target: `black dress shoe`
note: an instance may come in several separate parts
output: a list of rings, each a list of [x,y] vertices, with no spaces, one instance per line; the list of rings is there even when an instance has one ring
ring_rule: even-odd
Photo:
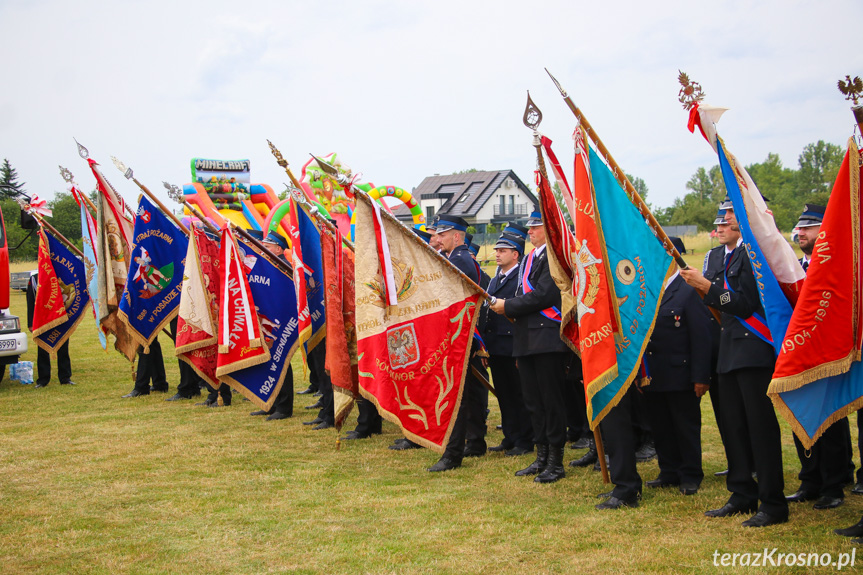
[[[608,500],[596,505],[595,509],[599,510],[618,509],[625,507],[629,507],[634,508],[639,506],[638,498],[634,497],[630,499],[621,499],[614,496],[611,496]]]
[[[481,457],[486,455],[486,450],[480,449],[465,449],[464,453],[464,457]]]
[[[325,421],[312,428],[314,430],[321,430],[325,429],[334,428],[334,424],[326,421]]]
[[[48,383],[36,383],[34,387],[37,388],[42,388],[47,387]],[[123,396],[126,397],[128,396]]]
[[[646,482],[646,486],[650,488],[661,488],[675,486],[679,486],[679,481],[675,480],[671,480],[662,478],[658,478]]]
[[[305,406],[304,408],[309,410],[314,409],[320,409],[323,407],[323,403],[321,401],[317,401],[317,402],[311,405]]]
[[[851,489],[851,493],[858,495],[863,495],[863,482],[859,482],[855,484],[855,486]]]
[[[217,401],[213,401],[208,407],[212,408],[219,407],[227,407],[231,405],[231,403],[229,402],[224,402],[224,403],[220,405]]]
[[[841,506],[845,500],[842,498],[832,497],[826,496],[820,496],[813,506],[814,509],[819,510],[832,509]]]
[[[268,412],[264,410],[257,410],[250,413],[250,416],[259,416],[268,415]]]
[[[771,525],[784,523],[788,521],[788,517],[780,517],[772,516],[764,512],[758,512],[751,518],[741,523],[741,525],[745,527],[763,527]]]
[[[210,400],[209,398],[204,401],[193,404],[196,406],[210,407],[212,403],[217,403],[217,400]]]
[[[267,416],[266,421],[280,420],[285,419],[291,417],[291,415],[281,412],[277,412],[277,411],[272,413]]]
[[[599,499],[607,499],[611,497],[613,493],[613,490],[611,491],[601,493],[596,496]]]
[[[696,483],[680,483],[679,490],[682,494],[687,496],[697,494],[699,487]]]
[[[316,391],[313,393],[313,397],[322,397],[323,393],[320,391]]]
[[[356,431],[357,430],[349,431],[345,436],[340,439],[343,440],[356,440],[369,438],[370,434],[366,435]]]
[[[714,476],[719,477],[727,476],[728,474],[728,469],[724,469],[726,470],[719,471],[714,473]]]
[[[169,388],[167,387],[161,387],[155,388],[157,387],[150,386],[150,391],[151,393],[156,392],[163,393],[168,392]]]
[[[657,456],[656,450],[654,446],[650,444],[643,444],[636,452],[635,457],[637,462],[645,462],[650,461],[656,458]]]
[[[440,472],[449,470],[457,468],[461,466],[461,462],[453,460],[445,456],[443,456],[432,466],[427,470],[430,472]]]
[[[834,529],[834,533],[841,536],[850,537],[859,537],[863,536],[863,517],[859,522],[847,528]]]
[[[487,450],[491,452],[502,452],[506,451],[512,447],[508,447],[503,443],[500,444],[496,446],[488,447]]]
[[[786,500],[790,503],[797,503],[801,502],[812,501],[818,499],[818,493],[801,490],[799,490],[792,495],[786,496]]]
[[[126,398],[133,398],[142,396],[149,395],[149,392],[145,393],[140,391],[134,388],[131,392],[121,397]]]
[[[720,508],[704,512],[704,515],[708,517],[726,517],[744,513],[754,513],[756,510],[756,505],[743,506],[739,506],[729,503],[727,503]]]
[[[300,391],[297,392],[298,395],[302,395],[311,394],[316,392],[316,390],[311,387],[308,387],[307,389]]]
[[[569,465],[575,467],[586,467],[592,465],[598,461],[598,458],[596,450],[589,450],[586,454],[579,458],[570,462]]]
[[[403,437],[402,440],[393,443],[392,445],[388,446],[388,449],[397,451],[402,450],[418,449],[422,447],[421,446]]]
[[[181,393],[176,393],[176,394],[170,397],[165,399],[165,401],[171,401],[190,400],[191,398],[192,397],[187,397],[180,394]]]
[[[76,385],[74,381],[69,380],[67,381],[61,381],[60,384],[63,385]]]
[[[535,451],[531,448],[526,448],[517,446],[506,451],[503,455],[510,457],[531,454]]]
[[[590,444],[588,438],[582,437],[572,443],[569,447],[572,449],[588,449]]]
[[[317,425],[322,424],[324,420],[320,418],[316,418],[310,421],[306,421],[302,422],[304,426],[305,425]],[[275,413],[268,417],[268,421]]]

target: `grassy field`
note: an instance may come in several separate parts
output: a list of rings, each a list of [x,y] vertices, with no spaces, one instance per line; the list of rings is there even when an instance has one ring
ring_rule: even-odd
[[[74,387],[58,385],[56,379],[44,390],[4,380],[0,386],[0,573],[608,573],[701,573],[750,571],[714,566],[714,552],[746,553],[778,548],[778,552],[850,553],[851,542],[830,532],[860,520],[863,497],[847,494],[846,505],[831,511],[816,511],[806,504],[792,506],[790,523],[761,530],[741,528],[743,518],[707,519],[702,511],[723,504],[728,496],[723,481],[712,474],[725,466],[709,402],[703,401],[705,480],[698,495],[685,498],[675,490],[647,490],[640,508],[611,512],[595,512],[596,494],[607,490],[597,472],[567,468],[568,478],[546,487],[512,475],[532,459],[494,455],[467,460],[461,469],[436,475],[425,471],[438,457],[427,449],[396,453],[385,448],[399,435],[392,424],[384,423],[384,435],[336,447],[334,430],[312,431],[300,422],[313,416],[301,408],[313,400],[297,395],[295,418],[270,423],[248,415],[255,407],[237,399],[232,406],[215,409],[194,407],[192,402],[165,402],[163,393],[132,400],[119,397],[132,389],[130,365],[117,354],[99,349],[92,321],[83,322],[71,341]],[[789,429],[783,430],[786,493],[796,490],[798,465]],[[179,372],[166,336],[161,337],[173,394]],[[489,444],[501,439],[496,401],[490,401]],[[12,312],[25,316],[25,298],[19,291],[12,298]],[[656,462],[638,465],[644,480],[657,476]],[[301,365],[295,360],[296,390],[308,385]],[[785,569],[800,573],[833,571],[826,567]],[[33,342],[24,359],[36,361]],[[582,453],[567,449],[567,461]]]

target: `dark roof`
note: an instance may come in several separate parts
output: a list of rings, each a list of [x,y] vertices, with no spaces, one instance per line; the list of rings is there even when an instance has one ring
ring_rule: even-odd
[[[417,200],[440,198],[445,200],[438,212],[470,218],[474,217],[497,189],[501,186],[509,175],[534,203],[538,208],[538,202],[533,194],[511,169],[498,171],[481,171],[440,176],[439,175],[426,177],[414,190],[412,194]],[[400,205],[393,209],[393,213],[398,217],[404,218],[410,215],[406,207]]]

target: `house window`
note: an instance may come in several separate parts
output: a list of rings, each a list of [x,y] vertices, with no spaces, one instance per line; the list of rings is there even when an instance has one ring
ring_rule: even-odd
[[[458,200],[459,203],[463,203],[468,198],[469,194],[468,192],[465,192]]]
[[[514,209],[515,201],[515,196],[510,194],[509,199],[509,205],[508,214],[512,215],[513,214],[515,213],[515,207]]]
[[[500,195],[499,198],[500,202],[500,206],[499,211],[501,215],[505,214],[505,203],[506,199],[505,195]]]
[[[426,221],[430,223],[433,219],[435,210],[434,206],[427,206],[426,209]]]

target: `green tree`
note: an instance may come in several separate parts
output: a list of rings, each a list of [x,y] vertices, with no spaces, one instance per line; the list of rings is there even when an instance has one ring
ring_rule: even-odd
[[[556,201],[562,212],[567,225],[571,226],[573,222],[571,215],[567,206],[564,200],[562,192],[557,181],[555,181],[552,186],[552,191]]]
[[[811,143],[805,146],[798,159],[799,168],[797,172],[795,196],[799,204],[798,211],[802,210],[803,203],[813,203],[826,205],[844,156],[843,147],[820,140],[815,143]]]
[[[494,234],[498,233],[498,231],[497,227],[493,224],[489,223],[486,227],[485,233],[488,234]]]
[[[14,197],[21,193],[25,193],[24,187],[26,183],[18,182],[18,175],[16,170],[11,165],[8,159],[4,159],[1,167],[0,165],[0,197],[5,197],[9,198]]]
[[[677,198],[671,207],[667,208],[662,215],[661,223],[668,225],[697,225],[700,232],[712,229],[718,205],[725,196],[725,190],[720,169],[718,165],[707,170],[703,167],[699,167],[687,183],[686,188],[691,191],[682,198]]]
[[[25,230],[21,228],[20,223],[21,210],[19,204],[11,198],[2,198],[0,202],[0,209],[3,215],[9,249],[9,256],[11,261],[35,261],[38,247],[38,234],[33,230]]]
[[[791,169],[783,167],[778,154],[770,153],[764,162],[747,166],[746,168],[762,195],[768,202],[768,207],[772,211],[778,228],[782,230],[790,230],[797,221],[796,217],[800,212],[794,193],[795,172]]]

